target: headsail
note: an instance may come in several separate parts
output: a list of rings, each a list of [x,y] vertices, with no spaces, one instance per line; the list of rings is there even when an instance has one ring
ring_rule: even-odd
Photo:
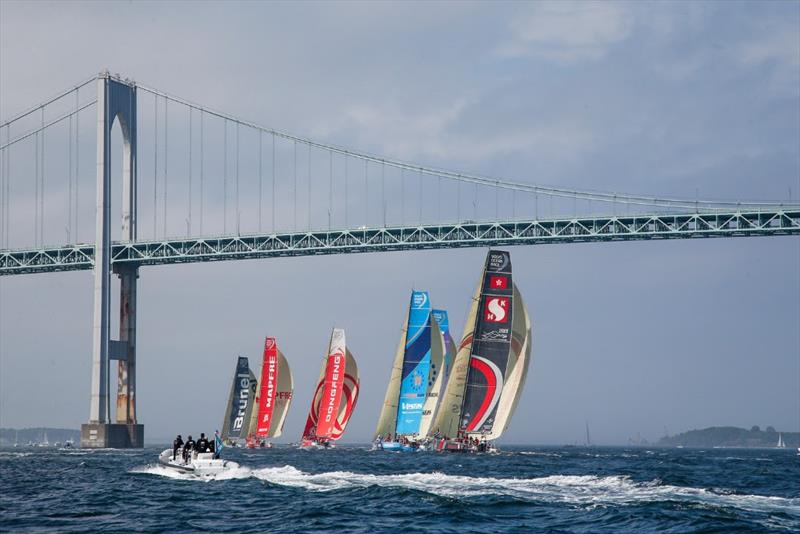
[[[273,411],[273,418],[268,437],[277,437],[281,436],[284,424],[293,395],[293,379],[288,362],[283,353],[278,348],[278,376],[274,410]]]
[[[443,369],[443,384],[447,383],[454,361],[456,353],[455,343],[451,335],[448,314],[446,310],[434,309],[432,314],[439,326],[443,339],[444,346]]]
[[[236,440],[242,437],[247,432],[250,421],[249,417],[253,400],[251,378],[254,382],[254,378],[249,368],[248,358],[239,356],[238,358],[223,423],[222,438],[226,440]]]
[[[406,315],[394,359],[389,384],[385,396],[383,405],[376,429],[374,438],[380,436],[384,437],[395,432],[403,367],[403,360],[405,352],[406,338],[408,327],[408,315]]]
[[[346,346],[344,329],[334,329],[330,340],[328,354],[324,361],[303,434],[303,439],[319,439],[338,440],[343,433],[355,406],[358,396],[359,384],[358,369],[354,358]]]
[[[426,396],[419,428],[417,434],[422,438],[426,437],[430,432],[431,428],[439,403],[439,399],[444,381],[444,340],[437,321],[431,317],[429,320],[431,324],[431,345],[430,370],[427,383]]]

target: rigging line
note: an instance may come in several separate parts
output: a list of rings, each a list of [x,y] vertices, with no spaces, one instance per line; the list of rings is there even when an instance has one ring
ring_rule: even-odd
[[[88,79],[75,85],[68,89],[47,100],[19,113],[11,118],[0,124],[0,129],[7,126],[27,116],[41,108],[49,105],[74,92],[78,93],[78,90],[97,79],[96,75]]]
[[[27,132],[7,141],[4,145],[0,146],[0,150],[8,147],[26,139],[52,126],[61,122],[83,110],[95,104],[97,101],[96,99],[86,103],[78,109],[66,113],[33,130]]]
[[[153,239],[155,240],[157,236],[157,215],[158,209],[157,198],[158,166],[158,96],[154,96],[154,163],[153,186]]]
[[[193,132],[193,112],[192,108],[189,108],[189,143],[188,176],[189,184],[188,207],[188,230],[187,237],[191,234],[192,212],[192,164],[193,160],[192,156]]]
[[[532,192],[536,191],[551,195],[571,198],[574,194],[581,198],[589,198],[610,203],[615,201],[610,193],[582,190],[573,190],[548,186],[531,185],[526,183],[495,179],[477,175],[421,166],[365,153],[358,153],[338,146],[322,143],[263,126],[192,103],[186,100],[143,85],[136,85],[143,90],[160,95],[182,104],[204,110],[208,113],[255,129],[259,129],[289,140],[306,143],[318,148],[375,162],[381,162],[394,167],[417,171],[429,176],[440,176],[460,181],[488,185],[498,184],[500,188]],[[670,207],[678,206],[687,209],[694,209],[695,201],[689,201],[684,199],[647,197],[635,195],[616,195],[616,201],[624,201],[640,205]],[[705,200],[699,202],[707,206],[719,206],[711,209],[723,209],[727,207],[787,206],[787,203],[771,202],[745,202]]]
[[[259,180],[259,190],[258,227],[259,233],[263,232],[262,231],[262,200],[263,178],[262,170],[263,166],[263,132],[259,131],[259,164],[258,168]]]
[[[167,234],[167,218],[168,196],[168,101],[165,99],[164,106],[164,183],[163,206],[163,237],[166,238]]]
[[[276,139],[274,135],[272,137],[272,187],[271,204],[272,232],[275,233],[276,231],[275,227],[276,223],[275,206],[276,177],[275,175],[276,169]]]

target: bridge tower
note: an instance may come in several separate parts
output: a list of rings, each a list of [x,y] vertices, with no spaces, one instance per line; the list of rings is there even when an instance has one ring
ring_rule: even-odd
[[[136,423],[136,292],[139,266],[114,266],[114,272],[120,279],[120,325],[119,340],[112,340],[110,335],[111,267],[111,133],[114,122],[118,121],[123,136],[122,179],[122,241],[134,242],[137,236],[136,86],[131,82],[113,77],[107,71],[99,75],[97,82],[97,172],[96,199],[96,236],[94,266],[94,300],[93,345],[90,422],[81,426],[81,446],[92,448],[118,448],[143,447],[143,425]],[[117,361],[118,373],[118,385],[115,422],[112,422],[109,386],[109,368],[111,360]]]

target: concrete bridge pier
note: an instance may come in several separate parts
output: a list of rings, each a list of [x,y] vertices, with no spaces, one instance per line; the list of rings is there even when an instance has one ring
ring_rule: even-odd
[[[119,340],[111,340],[110,334],[111,242],[110,223],[111,189],[111,132],[115,119],[119,121],[123,138],[122,241],[136,241],[137,198],[136,190],[136,88],[133,83],[115,78],[106,72],[99,75],[97,83],[97,103],[98,117],[96,235],[94,270],[94,301],[93,346],[90,422],[81,426],[81,446],[89,448],[143,448],[143,425],[137,423],[136,414],[135,344],[136,324],[136,289],[138,274],[138,266],[118,266],[113,270],[120,278],[120,329]],[[118,387],[116,409],[116,422],[112,422],[109,392],[109,363],[116,359],[118,367]]]

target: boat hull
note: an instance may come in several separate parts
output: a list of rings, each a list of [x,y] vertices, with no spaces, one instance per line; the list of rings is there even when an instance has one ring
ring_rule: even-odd
[[[174,471],[201,477],[210,476],[214,476],[232,468],[238,467],[237,463],[217,458],[214,458],[214,453],[194,453],[191,459],[185,463],[178,455],[174,461],[172,458],[173,453],[172,449],[165,449],[159,456],[159,464]]]
[[[424,450],[424,448],[420,446],[415,447],[411,445],[397,442],[380,442],[375,445],[376,450],[380,450],[390,452],[418,452]]]

